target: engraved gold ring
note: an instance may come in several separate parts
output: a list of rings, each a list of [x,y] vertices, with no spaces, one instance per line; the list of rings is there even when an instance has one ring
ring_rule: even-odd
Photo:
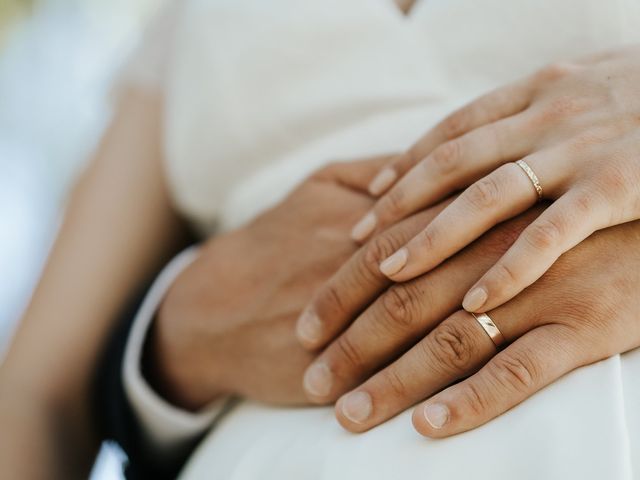
[[[524,172],[530,180],[534,187],[538,197],[538,201],[542,200],[543,196],[543,190],[541,185],[537,176],[528,164],[523,160],[519,160],[515,162]]]
[[[478,314],[470,313],[481,326],[490,338],[496,347],[496,348],[500,348],[505,342],[505,337],[489,316],[485,313]]]

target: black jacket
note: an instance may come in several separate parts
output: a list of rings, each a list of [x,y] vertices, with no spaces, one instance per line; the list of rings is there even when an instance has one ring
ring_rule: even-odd
[[[93,407],[95,420],[104,441],[113,442],[119,446],[126,455],[128,459],[123,466],[124,474],[128,480],[155,480],[174,479],[201,439],[199,438],[175,460],[167,463],[166,459],[145,450],[140,428],[125,395],[122,372],[125,348],[136,314],[145,298],[143,293],[130,306],[115,329],[101,358],[100,365],[96,373],[94,384]]]

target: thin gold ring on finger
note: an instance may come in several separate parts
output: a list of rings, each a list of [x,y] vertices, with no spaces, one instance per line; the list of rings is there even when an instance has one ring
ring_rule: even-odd
[[[534,187],[538,197],[538,201],[542,200],[543,196],[543,190],[538,178],[534,171],[531,168],[524,160],[519,160],[515,162],[525,173],[528,177],[532,183]]]
[[[484,330],[498,349],[505,343],[505,337],[489,316],[485,313],[477,314],[471,313],[471,314]]]

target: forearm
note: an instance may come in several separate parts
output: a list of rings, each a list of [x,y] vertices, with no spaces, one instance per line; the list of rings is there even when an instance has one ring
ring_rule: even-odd
[[[70,433],[89,423],[88,402],[91,380],[100,353],[114,320],[132,292],[170,255],[179,248],[184,231],[178,218],[171,209],[163,179],[160,144],[161,107],[158,98],[130,92],[123,99],[122,105],[94,158],[72,192],[60,231],[39,284],[0,372],[0,422],[26,406],[14,400],[22,397],[34,403],[30,407],[67,423],[66,433]],[[48,425],[54,432],[57,426]]]

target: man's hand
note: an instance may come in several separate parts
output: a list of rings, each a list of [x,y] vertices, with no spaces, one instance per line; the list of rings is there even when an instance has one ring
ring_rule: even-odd
[[[162,305],[147,348],[146,366],[155,387],[176,404],[191,409],[202,407],[220,394],[236,394],[263,401],[290,404],[306,402],[301,386],[302,373],[313,357],[296,342],[294,331],[295,319],[316,290],[357,250],[349,236],[350,224],[373,204],[365,188],[375,172],[388,157],[354,163],[335,164],[324,169],[307,180],[279,205],[265,213],[244,228],[213,238],[201,247],[198,258],[175,282]]]
[[[298,334],[307,348],[318,348],[331,342],[306,373],[304,384],[310,399],[318,403],[331,403],[337,399],[336,414],[343,427],[355,432],[368,430],[422,400],[430,399],[415,409],[413,419],[416,429],[424,435],[443,437],[474,428],[503,413],[564,374],[581,366],[640,346],[640,300],[636,292],[640,281],[640,223],[634,222],[599,232],[562,257],[547,274],[517,297],[489,314],[511,345],[496,354],[495,346],[479,324],[459,307],[465,291],[515,240],[523,229],[542,212],[539,208],[498,227],[433,271],[412,281],[394,285],[381,294],[388,285],[377,267],[379,259],[425,225],[438,212],[430,211],[414,216],[373,240],[352,258],[323,288],[300,321],[315,321],[317,335],[313,338]],[[464,381],[443,389],[468,376]]]

